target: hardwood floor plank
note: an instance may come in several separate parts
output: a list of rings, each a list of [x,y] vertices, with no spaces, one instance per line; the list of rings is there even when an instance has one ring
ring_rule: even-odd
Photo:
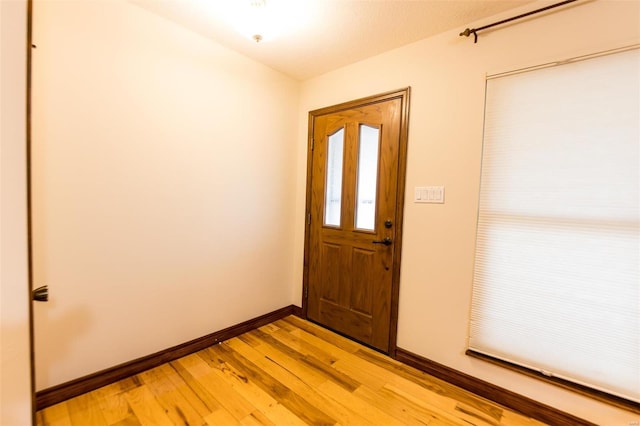
[[[288,346],[269,335],[257,330],[248,334],[254,334],[263,345],[257,347],[258,350],[273,359],[278,358],[280,362],[292,366],[299,366],[299,370],[308,373],[309,377],[316,377],[318,380],[317,385],[329,379],[339,385],[352,392],[360,385],[357,381],[326,364],[313,356],[303,354]]]
[[[115,394],[111,394],[107,397],[102,397],[98,398],[98,404],[104,415],[105,419],[109,425],[117,424],[134,415],[134,414],[124,394],[125,392],[122,391]]]
[[[384,357],[371,351],[362,350],[355,353],[361,358],[408,380],[417,382],[422,386],[440,395],[448,397],[454,398],[478,409],[497,420],[501,418],[503,411],[501,408],[479,397],[454,386],[446,382],[431,376],[414,368],[405,365],[388,357]]]
[[[431,425],[437,418],[432,412],[421,407],[415,404],[409,404],[405,401],[395,397],[394,395],[385,393],[384,390],[380,391],[374,391],[364,385],[354,392],[356,396],[373,406],[377,407],[395,417],[406,425]]]
[[[327,380],[327,377],[312,369],[310,369],[304,364],[292,362],[292,359],[283,353],[266,344],[262,344],[254,349],[271,362],[281,366],[286,366],[285,368],[293,375],[300,378],[310,386],[315,387]]]
[[[238,335],[238,339],[253,347],[255,347],[261,345],[262,343],[254,334],[250,333],[245,333],[239,336]],[[286,332],[280,329],[278,332]]]
[[[446,412],[456,415],[465,413],[464,418],[468,419],[472,417],[480,417],[484,419],[485,424],[498,424],[502,425],[509,424],[531,424],[531,419],[527,417],[520,415],[516,417],[509,416],[508,418],[515,423],[505,423],[505,418],[504,414],[506,409],[496,405],[490,415],[483,409],[479,409],[477,404],[470,405],[465,403],[468,399],[468,395],[465,395],[466,391],[460,389],[452,394],[446,395],[442,395],[431,391],[417,382],[413,382],[407,380],[385,385],[386,389],[391,390],[401,395],[409,395],[422,401],[428,401],[429,406],[439,413]],[[494,410],[500,410],[500,417],[496,419],[494,416]],[[537,422],[532,424],[542,425],[543,423]],[[467,413],[475,413],[473,416]],[[459,407],[467,407],[462,409]]]
[[[411,390],[402,390],[392,385],[384,387],[388,390],[392,392],[432,411],[442,418],[461,424],[473,424],[481,426],[498,425],[519,425],[528,424],[543,425],[543,423],[532,421],[532,419],[521,416],[517,418],[506,418],[502,416],[497,420],[474,408],[458,402],[454,399],[450,399],[450,402],[444,402],[435,398],[425,399],[421,391]]]
[[[202,418],[209,413],[203,403],[196,398],[191,398],[187,399],[180,391],[181,386],[170,379],[176,372],[169,366],[166,364],[149,370],[138,375],[152,393],[164,411],[174,424],[180,425],[199,426],[204,426],[207,424]],[[192,403],[197,404],[197,409]]]
[[[355,352],[362,348],[362,345],[355,342],[326,329],[320,327],[314,324],[293,316],[290,316],[275,322],[277,326],[280,322],[288,323],[307,333],[317,337],[347,352]],[[298,332],[295,329],[293,333]]]
[[[503,415],[500,422],[501,425],[536,426],[540,426],[546,424],[537,420],[519,413],[506,409],[503,411]]]
[[[184,365],[188,371],[192,373],[195,379],[200,384],[199,389],[205,389],[216,394],[213,397],[221,407],[228,411],[238,422],[255,410],[253,404],[234,391],[233,387],[215,373],[207,362],[209,348],[198,353],[198,356],[179,360],[179,363]]]
[[[251,416],[256,417],[263,425],[271,424],[279,426],[281,425],[296,426],[301,426],[305,425],[305,422],[299,418],[280,403],[278,403],[273,405],[252,413]]]
[[[161,371],[166,374],[169,381],[186,401],[192,406],[201,417],[204,417],[212,412],[207,403],[203,401],[199,394],[194,390],[178,372],[173,364],[164,364]],[[166,386],[170,386],[168,382]]]
[[[265,333],[270,334],[279,330],[280,328],[277,324],[276,322],[268,324],[267,324],[256,329]]]
[[[433,400],[429,399],[425,400],[424,398],[415,396],[407,392],[401,390],[392,385],[389,385],[379,391],[382,394],[387,394],[388,398],[392,398],[405,406],[419,407],[418,409],[424,410],[440,422],[451,425],[466,425],[471,424],[477,426],[487,426],[487,422],[474,420],[473,418],[471,422],[463,412],[460,416],[455,413],[455,401],[450,401],[448,409],[441,408],[442,402],[438,402],[438,404],[432,404]]]
[[[276,426],[280,423],[274,423],[260,411],[258,410],[252,413],[240,423],[244,425],[267,426]]]
[[[347,357],[356,351],[348,351],[338,347],[312,334],[300,329],[296,329],[290,333],[294,337],[309,344],[313,347],[328,354],[334,361]]]
[[[295,336],[286,330],[281,329],[271,334],[271,336],[281,342],[295,350],[305,355],[312,356],[326,365],[331,365],[338,359],[325,351]]]
[[[135,415],[132,415],[128,417],[124,419],[123,419],[116,423],[114,423],[110,426],[142,426],[142,425]]]
[[[284,406],[303,420],[311,424],[318,425],[334,425],[336,421],[314,406],[310,404],[303,398],[265,372],[239,353],[235,351],[225,343],[210,349],[222,354],[227,362],[246,375],[247,379],[252,381],[272,396],[279,399]]]
[[[239,340],[226,342],[235,350],[242,354],[279,381],[284,384],[310,403],[317,407],[321,407],[324,411],[341,424],[346,425],[365,425],[370,424],[360,414],[336,401],[326,397],[302,378],[297,376],[286,368],[290,366],[282,366],[267,358],[255,349]]]
[[[89,393],[70,400],[66,402],[72,425],[82,425],[109,426],[99,406],[99,400],[96,395]]]
[[[133,376],[127,378],[108,385],[102,387],[97,389],[92,392],[98,399],[104,399],[127,391],[133,389],[142,385],[142,384],[137,376]]]
[[[221,408],[210,414],[205,417],[204,419],[209,426],[218,426],[223,425],[228,426],[241,425],[241,423],[228,411],[226,409],[221,407]]]
[[[224,380],[240,395],[252,403],[257,410],[252,412],[248,417],[254,417],[264,424],[272,424],[281,425],[283,424],[300,426],[306,424],[288,410],[270,395],[254,383],[250,381],[232,366],[227,363],[221,363],[219,362],[212,365],[212,371]],[[241,421],[245,422],[246,417]]]
[[[344,356],[333,364],[334,368],[351,377],[370,388],[376,390],[381,389],[386,383],[395,383],[404,379],[389,372],[375,365],[369,363],[356,356]]]
[[[72,426],[71,419],[68,410],[67,406],[67,402],[64,402],[51,406],[44,410],[38,412],[36,418],[36,422],[38,426]]]
[[[174,424],[164,410],[147,386],[141,386],[126,392],[125,396],[135,415],[141,424],[145,424],[161,426],[171,426]],[[91,423],[76,423],[79,424],[93,424]]]
[[[171,366],[185,383],[193,392],[196,396],[204,405],[209,413],[212,413],[221,408],[221,405],[208,389],[197,380],[194,377],[187,369],[184,365],[190,365],[191,360],[200,360],[198,362],[202,362],[196,353],[170,363]]]
[[[490,402],[309,322],[290,316],[195,353],[45,409],[36,414],[36,426],[147,426],[180,425],[199,426],[254,425],[273,426],[338,425],[495,426],[540,426],[539,422]]]
[[[335,401],[349,407],[373,424],[383,424],[389,426],[402,426],[402,423],[390,415],[384,412],[377,407],[368,404],[352,393],[347,391],[329,380],[318,387],[321,392]]]

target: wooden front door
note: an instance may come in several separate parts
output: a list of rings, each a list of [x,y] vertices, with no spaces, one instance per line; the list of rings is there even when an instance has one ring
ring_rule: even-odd
[[[308,318],[386,353],[395,352],[395,343],[405,163],[406,156],[408,101],[409,89],[310,112],[310,129],[311,147],[308,170],[307,211],[308,215],[305,260],[305,308]]]

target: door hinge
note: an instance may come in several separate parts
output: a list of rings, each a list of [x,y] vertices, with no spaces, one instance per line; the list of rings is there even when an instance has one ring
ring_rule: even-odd
[[[310,225],[311,223],[311,213],[308,213],[307,216],[307,225]]]
[[[310,148],[312,152],[314,149],[315,141],[313,137],[311,140],[311,143]]]
[[[304,296],[303,296],[305,299],[308,298],[308,287],[309,286],[305,287],[304,292]]]

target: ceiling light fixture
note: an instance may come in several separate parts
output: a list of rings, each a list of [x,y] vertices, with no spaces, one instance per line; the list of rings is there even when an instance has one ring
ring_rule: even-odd
[[[305,27],[313,15],[314,9],[310,0],[198,0],[215,7],[215,13],[222,15],[230,27],[234,29],[248,39],[261,44],[273,41],[294,33],[297,29]]]
[[[252,24],[256,31],[252,36],[252,39],[257,43],[263,40],[262,31],[263,33],[266,17],[265,9],[266,7],[266,0],[251,0],[250,7],[250,20]]]

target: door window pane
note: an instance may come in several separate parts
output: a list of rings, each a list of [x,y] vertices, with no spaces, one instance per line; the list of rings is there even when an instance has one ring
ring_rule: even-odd
[[[379,128],[360,124],[359,129],[359,147],[357,189],[356,224],[356,229],[375,230],[376,195],[377,191],[378,154],[379,148]]]
[[[328,138],[327,151],[326,182],[325,204],[324,215],[324,225],[340,226],[342,187],[342,182],[344,146],[344,128],[339,130]]]

